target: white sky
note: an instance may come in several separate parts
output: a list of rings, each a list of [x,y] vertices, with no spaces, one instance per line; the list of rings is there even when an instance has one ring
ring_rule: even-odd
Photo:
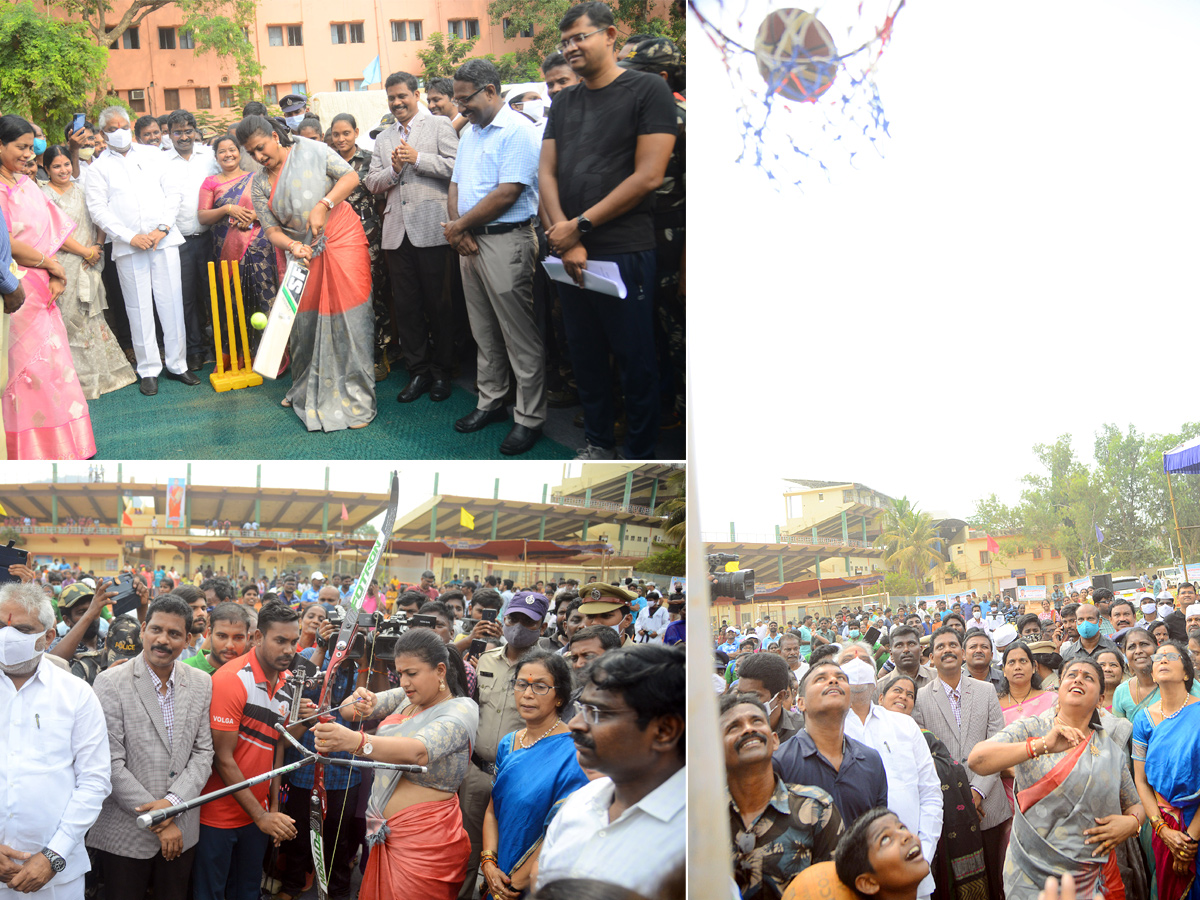
[[[832,183],[813,178],[804,189],[775,193],[758,174],[732,165],[734,97],[719,57],[693,24],[689,46],[689,120],[694,193],[689,214],[695,225],[689,234],[693,307],[689,336],[700,513],[703,530],[769,531],[783,520],[780,478],[849,479],[960,517],[972,513],[975,500],[994,491],[1009,503],[1019,498],[1019,478],[1037,466],[1030,447],[1070,432],[1078,455],[1091,462],[1094,431],[1105,421],[1162,434],[1200,416],[1190,405],[1192,381],[1168,362],[1194,333],[1198,193],[1195,47],[1200,44],[1200,4],[1193,0],[964,2],[960,0],[914,0],[901,12],[877,82],[892,126],[884,157],[850,171],[836,154]]]
[[[400,469],[400,515],[432,497],[434,473],[439,473],[438,493],[492,498],[497,476],[500,480],[500,498],[540,502],[545,483],[553,490],[567,473],[578,475],[582,464],[538,461],[486,462],[417,462],[350,461],[330,463],[330,490],[387,493],[390,470]],[[320,489],[324,487],[325,465],[319,462],[267,461],[262,463],[262,487]],[[253,487],[255,483],[256,462],[196,461],[191,464],[193,484]],[[167,478],[186,477],[186,462],[127,461],[122,464],[122,480],[157,483],[164,487],[156,496],[164,503]],[[52,464],[39,462],[10,462],[3,465],[3,480],[18,483],[50,479]],[[59,462],[57,476],[87,475],[89,462]],[[115,482],[117,475],[117,462],[103,461],[106,481]]]

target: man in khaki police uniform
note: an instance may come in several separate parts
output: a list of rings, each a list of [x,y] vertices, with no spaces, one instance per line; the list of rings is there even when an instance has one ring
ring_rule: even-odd
[[[613,628],[621,636],[622,646],[630,642],[629,629],[633,621],[632,610],[633,594],[622,588],[608,584],[594,583],[586,586],[580,595],[583,602],[578,610],[584,617],[586,626],[605,625]]]
[[[466,900],[474,896],[482,838],[482,826],[490,798],[496,753],[502,737],[523,727],[524,722],[517,709],[515,695],[511,685],[513,667],[523,654],[537,643],[544,629],[549,600],[541,593],[523,591],[513,595],[505,606],[502,625],[505,644],[482,654],[478,662],[479,725],[470,767],[458,791],[464,826],[471,840],[472,851],[459,900]]]

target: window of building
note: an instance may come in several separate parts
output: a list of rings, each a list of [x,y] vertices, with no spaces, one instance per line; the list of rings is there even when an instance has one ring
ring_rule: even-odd
[[[1063,582],[1063,575],[1057,572],[1053,577],[1053,583],[1056,585],[1061,585]]]
[[[174,111],[180,109],[179,89],[164,89],[164,105],[167,111]]]
[[[291,93],[295,93],[307,95],[307,88],[306,83],[303,82],[299,83],[292,83],[291,88]]]
[[[532,26],[518,30],[514,36],[521,37],[532,37]],[[505,16],[502,21],[502,26],[505,33],[507,34],[512,25],[511,19]]]
[[[409,21],[409,32],[410,40],[415,41],[419,41],[423,40],[422,21]]]
[[[129,90],[129,101],[131,109],[135,112],[140,113],[144,113],[146,108],[144,94],[144,90]]]
[[[364,43],[365,39],[363,23],[350,23],[348,27],[348,35],[350,43]]]
[[[195,105],[196,109],[212,109],[210,89],[207,87],[197,87],[195,90]]]
[[[1035,547],[1032,552],[1033,559],[1038,560],[1042,559],[1043,553],[1042,548],[1038,547]]]
[[[824,497],[823,493],[818,493],[818,502],[823,502],[824,498]]]
[[[234,108],[235,94],[233,87],[221,86],[219,89],[219,104],[221,108],[225,109]]]
[[[346,24],[331,24],[331,43],[336,44],[343,44],[347,43],[346,28]]]
[[[479,38],[479,19],[462,19],[460,20],[449,20],[448,25],[449,33],[460,38],[470,39]]]
[[[352,79],[347,80],[335,80],[335,91],[352,91],[356,89],[356,80]]]
[[[121,44],[124,49],[140,49],[140,41],[139,30],[136,28],[130,28],[122,35]]]
[[[988,565],[991,561],[991,556],[989,551],[984,550],[979,552],[980,564],[983,565]]]
[[[1046,583],[1045,576],[1036,576],[1036,585],[1045,585]]]
[[[179,48],[182,49],[194,49],[195,46],[193,33],[187,30],[180,29],[178,34]]]
[[[1060,558],[1060,552],[1055,548],[1051,548],[1050,557],[1053,558]]]
[[[288,25],[287,30],[288,46],[303,46],[302,25]]]
[[[268,26],[268,45],[274,47],[283,46],[283,30],[282,26]]]
[[[176,49],[176,41],[175,30],[173,27],[169,28],[159,27],[158,32],[160,50],[167,50]]]
[[[278,101],[278,91],[277,86],[272,84],[264,86],[264,102],[267,104],[276,104]]]
[[[391,21],[392,42],[407,41],[407,22],[399,21]]]

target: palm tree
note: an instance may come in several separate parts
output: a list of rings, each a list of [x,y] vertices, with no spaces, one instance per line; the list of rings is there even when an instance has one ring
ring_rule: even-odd
[[[686,469],[676,469],[666,478],[666,485],[671,497],[660,504],[654,512],[658,515],[667,517],[664,526],[664,543],[670,543],[682,550],[686,539]]]
[[[921,512],[904,497],[894,501],[881,514],[881,533],[875,544],[884,550],[884,563],[895,571],[904,572],[923,584],[929,581],[930,570],[942,571],[946,561],[940,549],[941,538],[929,513]]]

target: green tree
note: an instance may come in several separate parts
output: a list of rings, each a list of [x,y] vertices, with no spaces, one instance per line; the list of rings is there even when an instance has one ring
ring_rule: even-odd
[[[492,54],[488,54],[482,57],[476,57],[490,62],[497,67],[502,83],[522,83],[540,80],[540,66],[537,60],[526,54],[521,54],[518,50],[504,54],[498,59]]]
[[[559,21],[576,0],[492,0],[487,8],[492,25],[501,26],[506,18],[509,24],[504,33],[506,38],[517,38],[521,31],[533,30],[533,41],[531,49],[515,51],[516,55],[539,67],[542,60],[556,51],[560,38]],[[670,37],[684,50],[685,46],[686,20],[676,3],[670,3],[667,19],[657,15],[656,4],[650,0],[613,0],[609,4],[613,12],[618,34],[618,43],[634,33],[660,34]]]
[[[70,18],[82,22],[98,46],[104,49],[119,41],[129,29],[138,27],[151,14],[170,7],[183,15],[183,29],[192,32],[195,52],[198,56],[210,52],[221,58],[231,59],[237,67],[239,79],[236,89],[243,102],[254,98],[258,91],[257,79],[262,72],[245,30],[254,28],[257,0],[132,0],[114,24],[109,24],[115,13],[111,0],[60,0],[58,7],[67,13]]]
[[[670,498],[661,503],[654,512],[658,515],[665,516],[667,520],[664,524],[664,537],[676,547],[682,549],[686,540],[686,469],[677,469],[667,476],[667,489],[671,494]]]
[[[915,581],[923,584],[928,582],[931,571],[943,571],[946,561],[941,545],[941,538],[931,516],[918,510],[908,501],[907,496],[894,501],[880,513],[881,534],[875,543],[884,549],[884,563],[894,571],[906,574]]]
[[[101,82],[106,68],[107,52],[90,41],[85,26],[77,22],[67,22],[39,12],[30,0],[0,7],[0,110],[37,121],[45,130],[50,141],[60,140],[71,115],[82,107],[85,99]]]
[[[426,82],[433,77],[451,77],[474,47],[476,39],[462,38],[452,34],[448,37],[439,31],[428,35],[426,48],[416,52],[423,65],[422,77]]]
[[[925,587],[922,582],[905,573],[899,572],[889,572],[884,575],[883,590],[893,595],[900,596],[918,596],[924,593]]]
[[[642,572],[672,576],[684,576],[686,572],[686,555],[682,549],[661,544],[656,544],[656,546],[663,548],[648,556],[637,565],[637,569]]]

